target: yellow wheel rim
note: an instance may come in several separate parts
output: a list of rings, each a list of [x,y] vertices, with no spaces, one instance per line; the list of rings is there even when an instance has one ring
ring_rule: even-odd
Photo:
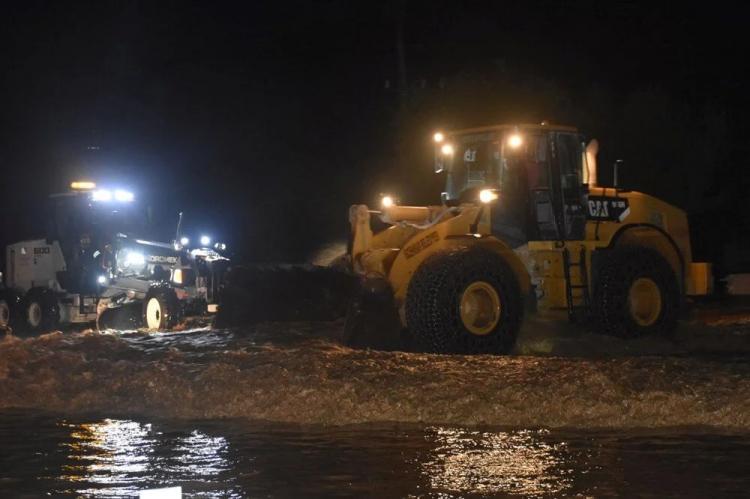
[[[661,293],[657,284],[650,278],[643,277],[635,280],[631,285],[628,297],[628,304],[631,317],[635,321],[637,325],[645,327],[653,325],[658,319],[662,310],[662,300]]]
[[[460,304],[460,314],[463,324],[470,333],[477,335],[486,335],[492,332],[499,322],[501,313],[501,303],[499,295],[493,286],[486,282],[482,281],[478,281],[469,285],[464,291],[461,297]]]

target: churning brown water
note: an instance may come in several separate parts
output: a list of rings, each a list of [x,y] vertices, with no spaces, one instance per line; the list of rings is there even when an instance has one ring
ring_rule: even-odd
[[[644,428],[700,425],[733,430],[750,428],[750,369],[745,356],[684,354],[684,346],[626,342],[610,343],[611,339],[566,336],[565,330],[540,338],[538,330],[526,333],[518,349],[548,350],[557,356],[443,356],[395,352],[359,351],[342,347],[335,339],[341,324],[319,323],[278,324],[268,323],[244,329],[222,330],[203,329],[164,334],[52,334],[30,339],[7,338],[0,342],[0,408],[35,408],[73,414],[97,412],[121,416],[143,415],[174,418],[213,418],[236,417],[276,422],[331,425],[390,422],[441,424],[608,428]],[[575,344],[575,353],[592,352],[588,357],[560,355]],[[634,344],[649,355],[633,355]],[[654,355],[662,349],[672,349],[672,355]],[[720,333],[714,333],[716,345],[722,341]]]

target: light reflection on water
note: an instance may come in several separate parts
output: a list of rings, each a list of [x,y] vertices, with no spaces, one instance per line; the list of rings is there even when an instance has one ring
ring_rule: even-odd
[[[269,424],[240,420],[184,421],[109,419],[68,420],[52,414],[18,411],[0,412],[0,497],[137,497],[139,489],[181,486],[185,497],[437,497],[441,498],[476,497],[746,497],[750,482],[745,466],[750,459],[750,436],[709,434],[634,434],[570,430],[511,429],[405,425],[326,427]]]
[[[70,441],[60,444],[68,449],[68,458],[71,463],[63,466],[63,474],[60,478],[68,482],[85,484],[87,488],[75,488],[75,494],[116,497],[131,496],[147,482],[152,489],[156,484],[165,486],[170,485],[170,480],[180,479],[190,481],[195,485],[199,482],[210,485],[213,479],[230,468],[226,455],[228,444],[224,437],[212,437],[194,429],[189,435],[172,438],[152,429],[152,425],[127,420],[105,419],[99,422],[78,424],[66,423],[59,424],[70,429]],[[227,497],[228,491],[205,491],[206,496]]]
[[[421,464],[422,471],[429,480],[432,489],[463,493],[495,494],[500,493],[532,496],[563,493],[571,487],[572,483],[568,451],[564,442],[550,443],[543,439],[550,437],[547,430],[531,430],[500,432],[481,431],[456,428],[437,428],[429,428],[427,438],[434,441],[435,447],[431,459]]]

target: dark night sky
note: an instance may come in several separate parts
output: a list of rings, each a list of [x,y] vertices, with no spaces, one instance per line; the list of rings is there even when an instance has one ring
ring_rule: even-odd
[[[0,244],[33,234],[41,199],[79,175],[130,185],[165,217],[184,209],[192,227],[227,240],[244,259],[301,260],[322,242],[346,237],[348,204],[373,201],[380,191],[394,189],[405,199],[423,203],[438,198],[440,180],[431,176],[429,132],[435,128],[546,119],[577,124],[609,145],[609,154],[624,156],[635,187],[661,195],[699,216],[707,210],[696,199],[711,198],[711,210],[731,210],[738,202],[746,149],[742,123],[748,104],[743,80],[747,47],[744,19],[727,4],[670,7],[666,4],[619,2],[284,2],[217,2],[22,2],[5,7],[0,22],[1,97],[0,150],[2,213]],[[399,100],[396,46],[398,12],[402,12],[408,92]]]

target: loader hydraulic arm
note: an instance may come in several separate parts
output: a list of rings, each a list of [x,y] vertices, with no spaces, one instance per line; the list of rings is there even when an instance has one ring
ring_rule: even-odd
[[[358,257],[372,247],[373,233],[370,222],[370,211],[366,205],[351,205],[349,212],[349,219],[351,224],[352,232],[351,257],[353,262],[357,261]]]

